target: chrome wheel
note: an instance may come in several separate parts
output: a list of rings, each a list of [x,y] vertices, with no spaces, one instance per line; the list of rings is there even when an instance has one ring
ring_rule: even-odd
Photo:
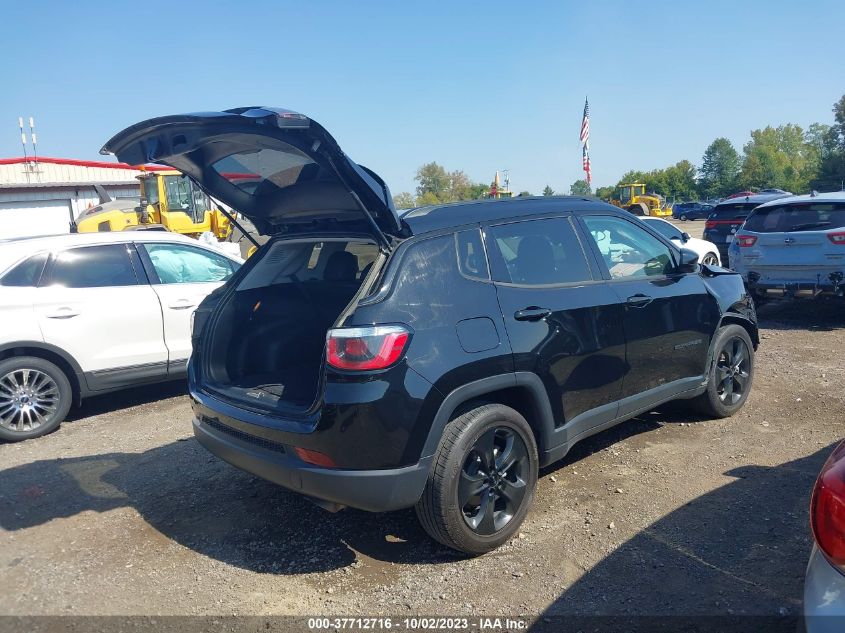
[[[518,511],[526,494],[529,463],[528,452],[524,441],[513,429],[502,427],[495,427],[485,432],[476,442],[465,459],[458,481],[458,500],[465,523],[478,535],[491,535],[505,527]]]
[[[750,374],[750,354],[745,341],[738,337],[734,337],[727,340],[720,350],[716,365],[718,387],[717,392],[719,398],[725,405],[733,405],[740,401],[745,393],[748,386]]]
[[[712,253],[707,253],[704,257],[701,262],[702,264],[713,265],[718,265],[718,259],[716,255]]]
[[[58,410],[60,395],[58,385],[48,374],[40,370],[23,368],[11,371],[0,378],[0,426],[14,432],[32,431],[49,422],[49,418]]]

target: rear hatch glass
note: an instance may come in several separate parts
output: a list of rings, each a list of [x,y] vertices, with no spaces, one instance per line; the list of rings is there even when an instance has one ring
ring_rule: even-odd
[[[757,205],[753,203],[728,203],[717,205],[713,210],[708,219],[711,220],[741,220],[747,217],[748,215]]]
[[[749,217],[744,226],[744,230],[760,233],[791,232],[806,231],[822,231],[832,229],[845,228],[845,203],[817,203],[780,205],[760,208]]]

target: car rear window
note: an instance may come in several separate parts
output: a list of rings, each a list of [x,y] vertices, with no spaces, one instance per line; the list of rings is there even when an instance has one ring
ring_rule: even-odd
[[[845,203],[821,203],[794,204],[766,207],[757,210],[749,217],[744,226],[748,231],[765,233],[770,232],[787,232],[813,230],[823,230],[841,228],[845,227]]]
[[[213,163],[213,169],[239,189],[251,194],[261,195],[273,190],[282,189],[300,182],[317,180],[320,170],[313,160],[297,148],[284,144],[283,150],[265,148],[232,154]]]
[[[712,212],[708,219],[718,219],[722,220],[737,219],[743,219],[758,205],[755,203],[728,203],[726,204],[720,204],[713,208]]]

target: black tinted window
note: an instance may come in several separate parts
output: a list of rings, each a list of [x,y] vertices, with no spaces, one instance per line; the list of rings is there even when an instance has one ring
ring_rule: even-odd
[[[758,209],[749,217],[744,226],[747,230],[757,232],[785,232],[809,230],[824,230],[845,227],[845,204],[825,203],[810,203],[775,206]]]
[[[567,218],[552,218],[492,226],[489,231],[495,245],[496,256],[493,261],[493,274],[496,281],[507,282],[525,285],[541,285],[579,282],[593,279],[580,243],[574,229]]]
[[[314,161],[303,152],[285,143],[283,150],[265,148],[256,150],[251,150],[229,155],[215,162],[211,167],[235,186],[249,193],[257,193],[284,188],[300,182],[316,180],[320,170]]]
[[[0,285],[5,286],[28,287],[33,286],[37,286],[47,259],[47,254],[40,254],[31,257],[17,265],[5,274],[0,281]]]
[[[470,277],[489,279],[486,257],[483,247],[481,237],[480,230],[476,229],[461,231],[456,234],[456,240],[458,255],[458,261],[461,272]]]
[[[720,204],[713,208],[710,219],[741,219],[746,217],[758,205],[753,203],[727,203]]]
[[[114,244],[70,249],[59,254],[54,261],[51,276],[51,284],[72,288],[119,286],[136,285],[137,281],[125,244]]]

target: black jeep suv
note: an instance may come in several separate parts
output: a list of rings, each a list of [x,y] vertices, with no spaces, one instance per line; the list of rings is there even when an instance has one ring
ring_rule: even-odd
[[[205,191],[250,219],[269,239],[223,287],[209,296],[195,312],[189,379],[196,437],[208,450],[241,469],[311,497],[330,510],[349,505],[374,512],[415,506],[422,525],[437,541],[473,555],[496,548],[518,529],[534,496],[539,468],[561,459],[577,441],[671,400],[685,399],[711,417],[729,416],[743,406],[751,387],[758,335],[754,308],[738,275],[717,267],[698,265],[695,253],[677,247],[629,213],[590,198],[552,197],[470,202],[413,209],[399,217],[385,183],[373,172],[351,161],[324,128],[301,114],[276,109],[246,108],[229,111],[165,117],[143,122],[118,134],[103,148],[129,164],[166,163],[192,177]]]

